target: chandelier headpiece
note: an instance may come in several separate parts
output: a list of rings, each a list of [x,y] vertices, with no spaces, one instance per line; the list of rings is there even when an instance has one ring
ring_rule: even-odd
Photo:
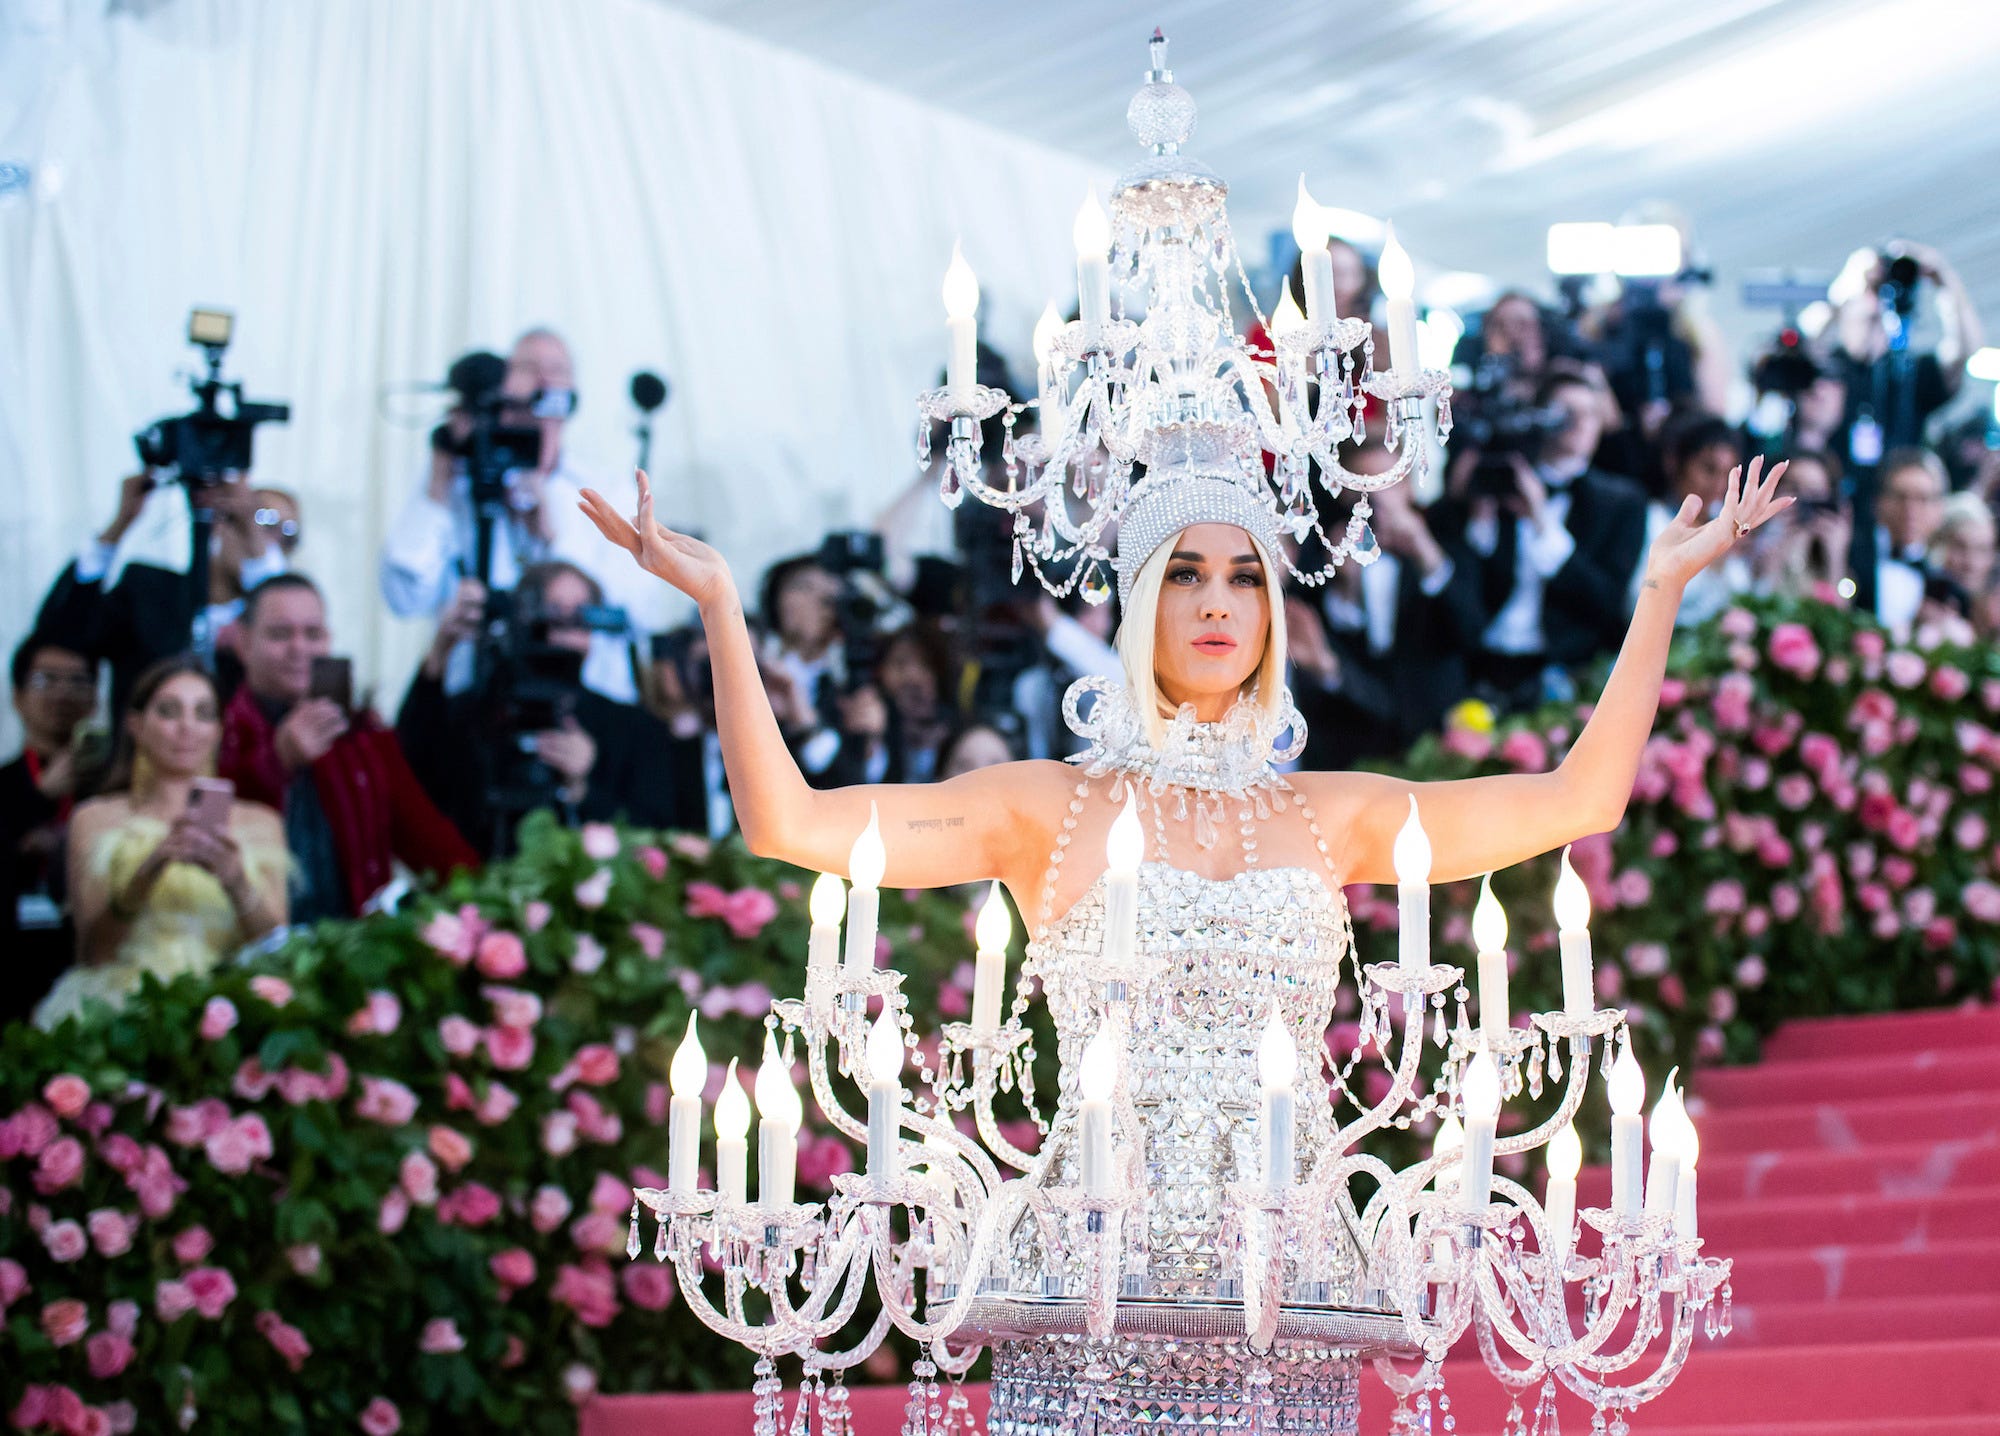
[[[928,463],[932,422],[951,425],[940,496],[954,508],[968,495],[1013,515],[1013,577],[1028,567],[1058,597],[1080,586],[1091,603],[1108,599],[1114,571],[1123,591],[1145,556],[1116,535],[1177,483],[1199,483],[1206,497],[1220,495],[1215,479],[1234,483],[1269,519],[1254,530],[1300,582],[1322,584],[1348,557],[1366,565],[1376,556],[1367,494],[1427,469],[1430,435],[1423,400],[1436,396],[1438,438],[1450,431],[1448,375],[1418,365],[1411,266],[1392,236],[1381,265],[1393,367],[1377,371],[1370,319],[1337,314],[1324,212],[1302,189],[1294,224],[1305,256],[1305,312],[1284,303],[1267,319],[1252,293],[1229,229],[1224,181],[1181,149],[1195,129],[1196,103],[1166,67],[1166,40],[1155,31],[1147,79],[1128,107],[1128,126],[1148,153],[1118,180],[1107,215],[1092,194],[1076,218],[1079,318],[1065,325],[1048,314],[1035,333],[1040,395],[1025,405],[973,380],[976,280],[956,254],[945,292],[953,343],[946,385],[920,396],[919,457]],[[1340,446],[1363,437],[1371,399],[1387,410],[1381,437],[1396,457],[1382,473],[1352,473],[1340,463]],[[984,467],[979,423],[1000,415],[1008,429],[997,474]],[[1326,532],[1323,504],[1344,490],[1357,497],[1338,533]],[[1240,298],[1270,341],[1253,347],[1238,335]],[[1276,537],[1320,539],[1305,567]],[[1039,412],[1039,432],[1015,436],[1014,417],[1032,404]]]

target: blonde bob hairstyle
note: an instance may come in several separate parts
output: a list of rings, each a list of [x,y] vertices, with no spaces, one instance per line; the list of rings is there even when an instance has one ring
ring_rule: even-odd
[[[1160,689],[1154,665],[1158,604],[1165,574],[1179,536],[1178,532],[1159,544],[1133,577],[1129,602],[1115,639],[1129,693],[1154,748],[1161,748],[1174,708]],[[1263,542],[1246,532],[1262,568],[1269,612],[1266,647],[1256,668],[1239,691],[1239,698],[1251,694],[1268,717],[1275,723],[1284,699],[1287,634],[1283,599],[1276,575],[1280,572]]]

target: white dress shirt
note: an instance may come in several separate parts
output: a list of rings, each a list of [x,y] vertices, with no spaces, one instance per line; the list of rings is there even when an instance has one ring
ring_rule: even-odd
[[[1481,641],[1487,649],[1497,653],[1535,655],[1547,650],[1542,621],[1544,591],[1548,582],[1566,564],[1575,550],[1574,540],[1565,525],[1571,497],[1567,488],[1551,489],[1545,501],[1545,522],[1540,525],[1525,517],[1516,517],[1516,577],[1510,596],[1489,623]],[[1489,557],[1498,549],[1498,517],[1485,515],[1466,525],[1466,543],[1482,557]]]

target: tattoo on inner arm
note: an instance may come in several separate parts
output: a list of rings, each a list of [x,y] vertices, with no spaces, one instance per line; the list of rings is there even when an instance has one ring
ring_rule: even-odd
[[[966,824],[963,815],[939,818],[920,818],[908,820],[907,825],[910,829],[918,831],[931,830],[942,830],[948,828],[961,828]]]

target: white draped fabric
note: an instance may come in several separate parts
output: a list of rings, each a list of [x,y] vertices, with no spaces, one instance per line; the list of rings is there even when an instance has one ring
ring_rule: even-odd
[[[653,444],[664,519],[704,530],[746,573],[833,525],[865,523],[913,478],[914,393],[940,368],[946,345],[938,285],[956,235],[986,286],[985,332],[1019,359],[1041,302],[1072,287],[1069,221],[1085,189],[1106,173],[648,0],[132,0],[114,4],[13,0],[0,13],[0,159],[28,166],[32,179],[0,200],[0,630],[10,644],[71,549],[109,516],[138,426],[187,408],[184,315],[194,303],[235,309],[238,338],[228,362],[251,396],[289,399],[293,421],[258,436],[258,478],[301,495],[308,537],[297,563],[329,588],[336,639],[393,702],[426,631],[391,618],[376,597],[375,555],[421,469],[436,403],[389,387],[441,375],[452,356],[548,323],[573,341],[582,400],[568,452],[626,494],[635,446],[625,380],[637,368],[657,369],[674,384]]]

